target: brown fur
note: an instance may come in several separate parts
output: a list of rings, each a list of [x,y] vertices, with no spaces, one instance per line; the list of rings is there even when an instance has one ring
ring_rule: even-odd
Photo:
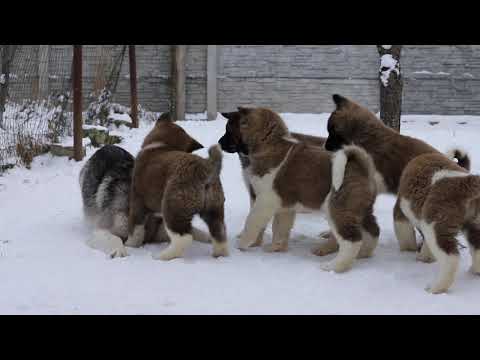
[[[328,121],[329,137],[325,145],[327,149],[333,151],[346,144],[355,144],[365,149],[373,159],[376,169],[383,177],[388,193],[397,194],[400,178],[404,168],[413,158],[426,153],[440,153],[436,149],[421,140],[400,134],[394,130],[384,125],[382,121],[366,108],[344,97],[333,95],[337,108],[331,115]],[[469,168],[470,162],[467,156],[458,158],[463,165]],[[459,152],[454,152],[455,156],[459,156]]]
[[[373,237],[378,237],[378,227],[371,211],[374,203],[376,193],[373,175],[374,166],[367,154],[360,149],[353,147],[345,151],[347,159],[342,185],[337,191],[332,188],[332,154],[320,148],[286,140],[290,135],[286,126],[279,115],[266,108],[248,109],[240,108],[241,117],[240,124],[241,137],[247,148],[253,178],[267,178],[272,171],[278,171],[272,182],[272,190],[280,199],[280,204],[273,209],[272,216],[288,211],[294,212],[297,205],[311,210],[319,210],[323,207],[329,193],[331,198],[326,205],[329,209],[330,219],[344,241],[357,242],[362,240],[362,231],[368,232]],[[252,183],[257,199],[247,221],[241,241],[241,248],[250,244],[257,238],[255,232],[248,228],[255,220],[255,211],[261,208],[260,199],[270,195],[269,190],[262,185],[254,186],[259,180],[252,179]],[[350,266],[346,268],[335,267],[334,271],[345,271]],[[248,239],[249,234],[254,234],[255,239]],[[272,217],[267,216],[267,224]]]
[[[438,248],[436,256],[440,256],[440,260],[449,256],[458,257],[459,253],[455,236],[463,230],[473,251],[480,251],[480,176],[471,175],[463,168],[441,154],[433,153],[419,156],[410,162],[406,167],[401,177],[396,207],[396,218],[405,221],[409,216],[402,211],[401,202],[407,200],[410,210],[418,223],[414,224],[420,228],[430,249]],[[467,176],[445,177],[432,184],[432,178],[441,170],[454,171],[458,174],[464,174]],[[451,284],[435,288],[431,291],[435,293],[446,291]],[[473,257],[473,270],[480,273],[480,264],[476,264]],[[428,230],[427,225],[433,226],[433,237]],[[440,266],[444,266],[444,261],[440,261]]]
[[[130,200],[129,229],[129,238],[126,245],[140,246],[144,239],[136,239],[134,233],[135,227],[144,225],[149,214],[161,215],[164,224],[169,231],[179,236],[192,235],[192,227],[191,222],[194,215],[198,214],[207,224],[213,239],[214,255],[227,255],[226,246],[226,234],[224,222],[224,195],[219,176],[221,165],[222,154],[217,145],[209,149],[209,159],[202,158],[189,152],[202,146],[185,132],[182,128],[170,121],[159,120],[144,141],[135,163]],[[149,226],[155,226],[154,222],[147,221],[147,237],[156,231]]]

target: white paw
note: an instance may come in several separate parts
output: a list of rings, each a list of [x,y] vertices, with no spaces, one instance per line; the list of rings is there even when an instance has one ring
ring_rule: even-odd
[[[113,249],[111,253],[109,255],[110,258],[125,257],[129,255],[126,248],[123,246],[116,249]]]
[[[141,242],[136,239],[135,239],[132,237],[130,235],[125,243],[125,246],[130,247],[137,248],[141,246],[142,244]]]
[[[224,244],[226,245],[219,245],[215,247],[214,247],[213,251],[212,256],[216,258],[219,257],[228,257],[229,255],[228,245]]]
[[[476,269],[473,265],[469,268],[469,272],[474,275],[480,275],[480,269]]]
[[[249,239],[242,236],[238,242],[237,243],[237,248],[243,251],[247,250],[253,242],[249,240]]]
[[[418,253],[416,256],[416,260],[420,262],[427,263],[432,263],[436,261],[436,259],[432,256],[421,253]]]
[[[153,259],[157,260],[161,260],[166,261],[181,257],[181,255],[175,252],[171,251],[169,251],[168,249],[156,254],[154,254],[152,255]]]
[[[263,251],[268,253],[279,252],[287,252],[288,250],[288,246],[287,244],[269,243],[271,244],[266,244],[262,247]]]
[[[448,290],[448,288],[446,288],[437,284],[438,285],[429,285],[424,289],[428,292],[432,294],[437,294],[446,293]]]

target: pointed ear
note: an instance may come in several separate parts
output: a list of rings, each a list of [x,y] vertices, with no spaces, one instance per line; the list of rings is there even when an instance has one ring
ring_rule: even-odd
[[[238,107],[238,111],[241,115],[245,116],[243,115],[247,115],[254,109],[243,107]]]
[[[337,108],[341,108],[342,107],[348,103],[348,99],[340,95],[336,94],[333,95],[333,100],[337,107]]]
[[[222,116],[229,120],[232,120],[236,113],[237,114],[239,113],[237,112],[229,112],[227,113],[221,113]]]
[[[187,151],[191,153],[197,150],[204,148],[204,146],[194,139],[192,137],[192,140]]]

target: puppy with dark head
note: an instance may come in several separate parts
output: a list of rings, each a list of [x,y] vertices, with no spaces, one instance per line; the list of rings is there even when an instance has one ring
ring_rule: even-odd
[[[377,188],[380,193],[397,194],[402,173],[409,162],[420,155],[430,153],[441,154],[438,150],[418,139],[402,135],[387,126],[371,112],[364,107],[340,95],[333,95],[333,100],[337,109],[330,115],[327,128],[329,135],[324,147],[330,151],[336,151],[346,145],[354,144],[364,149],[372,158],[375,163]],[[401,251],[417,251],[417,247],[414,230],[405,217],[398,205],[396,205],[394,211],[395,230]],[[458,164],[469,170],[470,161],[468,156],[457,148],[450,152],[456,157]],[[424,249],[417,259],[426,261],[431,257],[423,255],[429,253],[428,249]]]
[[[438,153],[422,154],[409,162],[402,175],[398,193],[398,206],[411,226],[419,229],[440,267],[439,275],[435,282],[425,290],[435,294],[446,292],[453,283],[459,266],[459,251],[456,236],[463,231],[470,247],[472,262],[471,273],[480,274],[480,176],[470,174],[462,167]]]
[[[240,139],[247,150],[251,174],[251,183],[256,199],[247,218],[239,243],[239,249],[246,249],[257,240],[260,233],[273,217],[273,240],[271,245],[264,247],[268,251],[283,251],[287,249],[290,231],[293,225],[296,212],[325,212],[330,228],[339,245],[339,252],[335,259],[321,267],[324,269],[342,272],[351,268],[356,257],[368,257],[372,255],[378,241],[379,229],[372,212],[376,194],[373,162],[365,151],[355,146],[347,147],[334,155],[319,147],[291,141],[291,136],[287,127],[279,115],[269,109],[257,108],[251,109],[239,108]]]
[[[250,201],[250,207],[252,207],[255,201],[256,195],[251,182],[252,175],[248,155],[248,149],[245,143],[242,142],[240,131],[240,121],[241,115],[239,111],[223,113],[221,115],[227,119],[226,130],[224,135],[218,141],[223,151],[230,153],[237,153],[241,164],[244,183],[249,193]],[[291,132],[289,136],[292,138],[292,141],[296,141],[315,146],[323,147],[325,143],[326,138]],[[263,238],[265,229],[262,229],[257,240],[251,246],[261,246],[263,242]],[[329,233],[325,233],[321,235],[325,238],[329,237]],[[336,244],[333,238],[332,244]]]
[[[224,221],[224,195],[219,176],[222,164],[222,152],[218,145],[209,148],[209,158],[205,159],[189,152],[204,147],[169,119],[159,119],[153,129],[146,137],[136,158],[130,195],[130,204],[127,246],[139,247],[143,242],[145,235],[145,223],[152,215],[161,219],[170,240],[169,247],[153,258],[168,260],[181,256],[193,240],[191,223],[194,215],[198,214],[207,223],[212,239],[214,257],[228,255],[226,232]]]

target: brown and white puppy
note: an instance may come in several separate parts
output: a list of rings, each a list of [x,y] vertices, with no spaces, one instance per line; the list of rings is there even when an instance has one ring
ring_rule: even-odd
[[[408,163],[401,177],[396,207],[409,222],[412,227],[416,227],[422,233],[427,244],[440,266],[439,277],[426,290],[435,294],[446,292],[453,283],[459,264],[459,254],[457,241],[455,237],[459,232],[463,231],[469,244],[472,261],[471,271],[476,274],[480,274],[480,176],[470,174],[463,168],[439,153],[433,153],[418,156]]]
[[[326,150],[335,151],[346,145],[354,144],[364,149],[372,158],[375,164],[376,172],[375,176],[379,193],[397,194],[401,175],[408,163],[413,159],[421,154],[432,153],[441,154],[438,150],[418,139],[402,135],[387,126],[371,112],[364,107],[340,95],[333,95],[333,100],[336,105],[336,109],[329,118],[327,128],[329,135],[325,145]],[[394,217],[395,231],[401,251],[417,251],[417,245],[414,230],[396,205],[394,211]],[[470,162],[468,155],[458,149],[453,149],[450,154],[458,160],[459,165],[469,170]],[[418,259],[426,262],[433,261],[427,247],[420,252]]]
[[[222,116],[227,119],[226,130],[224,135],[218,141],[223,151],[230,153],[237,153],[241,164],[243,180],[249,194],[250,204],[250,208],[252,208],[256,195],[251,182],[252,173],[250,164],[247,153],[246,146],[242,141],[240,131],[240,113],[236,111],[234,112],[222,113]],[[291,132],[290,134],[293,139],[297,141],[316,146],[323,147],[327,138]],[[265,229],[262,229],[257,240],[250,246],[262,246]],[[326,232],[320,235],[324,238],[328,238],[329,234],[330,233]],[[336,241],[334,240],[329,242],[336,250]],[[314,252],[318,250],[315,248]]]
[[[130,198],[129,225],[129,234],[126,246],[139,247],[145,239],[145,226],[150,234],[157,233],[152,216],[156,218],[161,218],[166,232],[170,240],[170,246],[153,258],[168,260],[182,256],[185,249],[192,243],[192,217],[197,214],[205,221],[212,236],[213,256],[228,256],[228,250],[224,217],[224,195],[219,176],[222,164],[222,153],[218,144],[209,149],[209,158],[205,159],[189,153],[195,149],[199,149],[203,146],[187,134],[181,127],[170,121],[159,120],[153,129],[146,137],[135,162]]]
[[[291,141],[288,129],[280,116],[271,110],[260,108],[253,109],[239,108],[240,116],[240,133],[251,168],[251,184],[256,196],[255,201],[248,216],[238,245],[240,249],[244,250],[257,240],[260,233],[273,217],[273,242],[266,250],[287,249],[290,230],[293,225],[296,212],[309,212],[324,211],[332,232],[339,243],[339,252],[336,258],[321,268],[341,273],[351,268],[356,257],[368,257],[372,255],[378,241],[379,229],[372,212],[376,194],[373,163],[365,151],[357,147],[352,146],[333,154],[318,147]]]

